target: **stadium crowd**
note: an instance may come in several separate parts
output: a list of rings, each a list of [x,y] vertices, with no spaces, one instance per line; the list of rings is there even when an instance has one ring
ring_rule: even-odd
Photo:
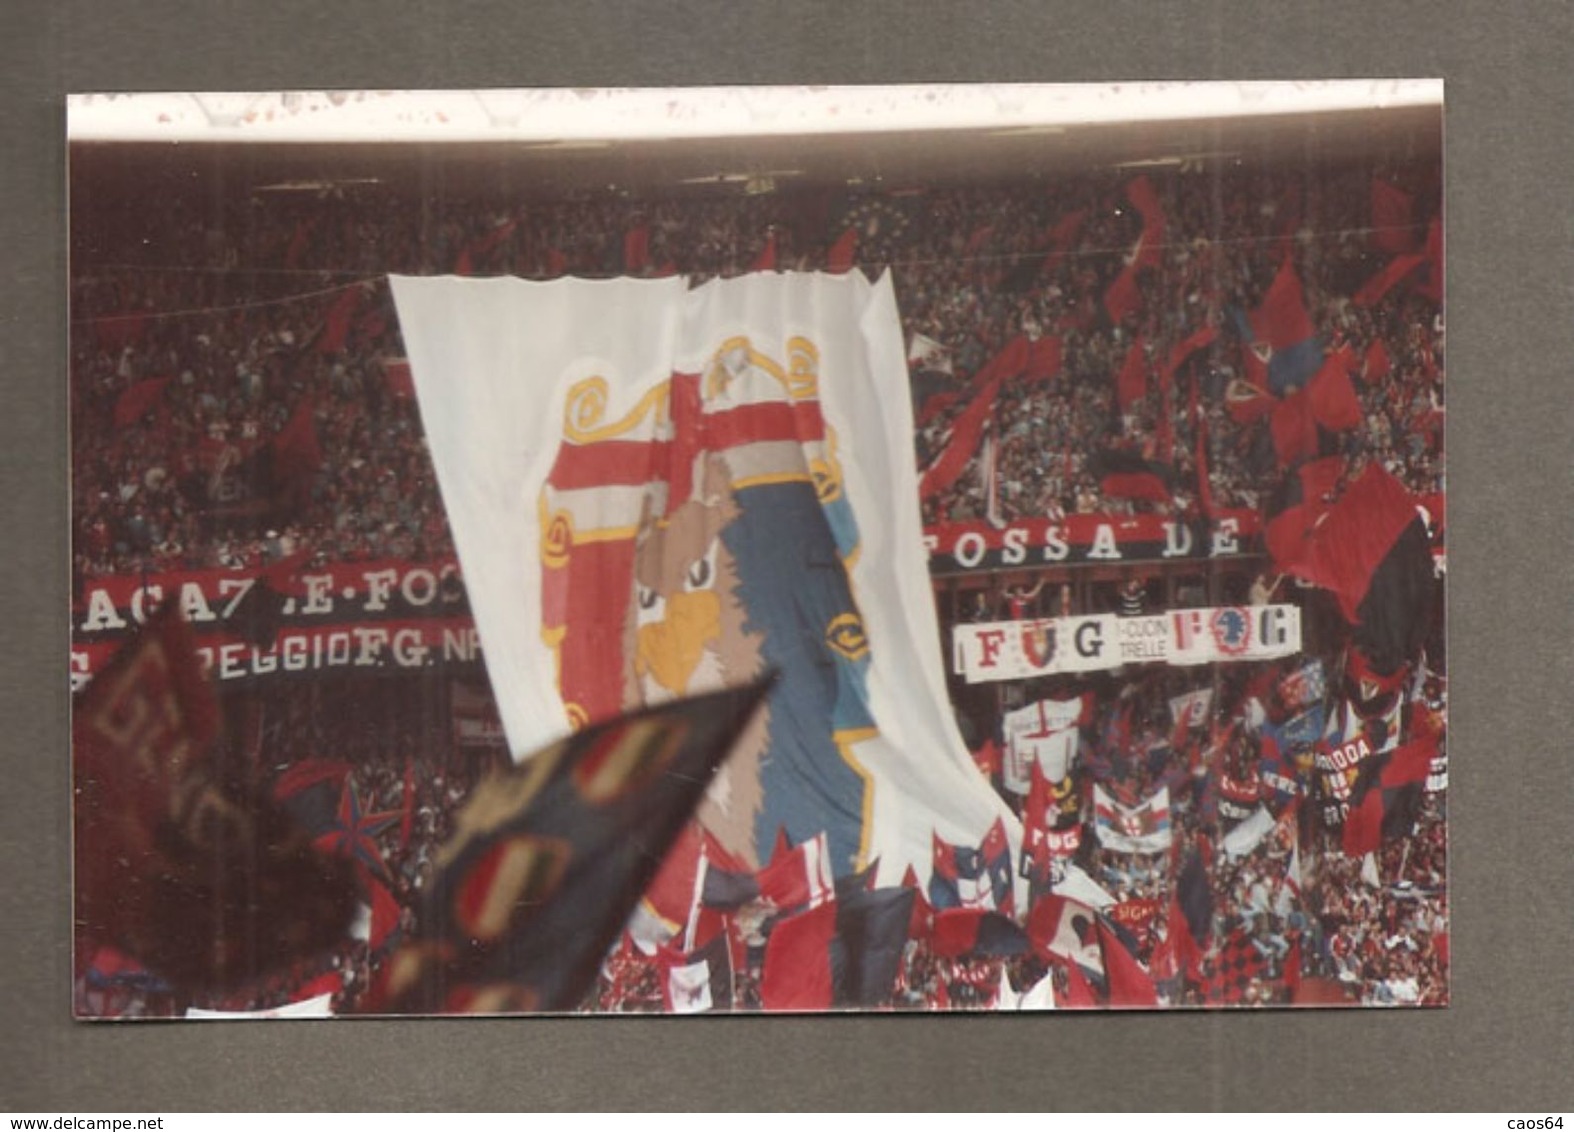
[[[80,575],[240,563],[263,555],[262,530],[294,525],[293,539],[337,559],[451,551],[414,401],[396,363],[403,353],[384,273],[651,274],[730,275],[756,267],[893,269],[906,337],[932,344],[914,364],[919,466],[938,456],[979,375],[1018,337],[1059,339],[1059,366],[1050,379],[1006,382],[994,408],[999,517],[1197,508],[1197,404],[1205,418],[1209,489],[1217,507],[1257,507],[1279,479],[1267,420],[1232,413],[1231,398],[1248,374],[1231,316],[1258,303],[1286,254],[1299,272],[1308,315],[1325,352],[1346,351],[1373,380],[1356,381],[1363,422],[1335,439],[1346,454],[1379,461],[1421,496],[1442,491],[1443,333],[1438,304],[1414,288],[1396,287],[1373,303],[1350,300],[1385,263],[1373,240],[1366,185],[1376,175],[1411,184],[1418,201],[1430,190],[1420,170],[1357,168],[1314,178],[1302,171],[1222,170],[1216,177],[1152,177],[1164,219],[1162,244],[1142,253],[1141,304],[1114,307],[1107,297],[1141,233],[1142,220],[1113,177],[989,189],[938,189],[912,196],[799,194],[649,203],[599,199],[505,207],[483,204],[402,207],[345,196],[292,207],[246,200],[226,224],[171,202],[139,241],[88,213],[73,231],[72,381],[75,561]],[[1173,497],[1158,503],[1105,495],[1089,461],[1103,448],[1134,452],[1173,469]],[[1156,370],[1177,344],[1210,327],[1220,332],[1175,373],[1121,404],[1115,378],[1136,340]],[[983,517],[985,476],[966,472],[925,503],[929,520]],[[279,443],[303,405],[313,424]]]

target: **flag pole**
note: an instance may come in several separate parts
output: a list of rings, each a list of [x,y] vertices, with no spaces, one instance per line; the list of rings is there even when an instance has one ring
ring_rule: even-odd
[[[703,900],[703,886],[708,867],[708,858],[704,841],[702,838],[693,896],[684,935],[684,953],[692,952],[694,945],[694,939],[698,925],[698,920]]]

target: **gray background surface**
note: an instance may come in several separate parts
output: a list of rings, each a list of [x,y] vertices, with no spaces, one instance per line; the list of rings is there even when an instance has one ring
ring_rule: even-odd
[[[1574,695],[1573,388],[1565,375],[1574,354],[1574,228],[1568,207],[1574,92],[1574,9],[1561,3],[1208,3],[1169,7],[1119,0],[1078,8],[1038,3],[622,3],[534,4],[276,0],[271,4],[12,0],[0,13],[0,250],[0,376],[0,528],[5,535],[0,672],[0,988],[0,1110],[50,1112],[378,1108],[1481,1108],[1530,1114],[1574,1108],[1574,778],[1566,716]],[[1386,77],[1446,78],[1451,673],[1454,999],[1447,1011],[1187,1015],[626,1019],[230,1025],[76,1025],[69,1020],[64,94],[76,90],[308,88]]]

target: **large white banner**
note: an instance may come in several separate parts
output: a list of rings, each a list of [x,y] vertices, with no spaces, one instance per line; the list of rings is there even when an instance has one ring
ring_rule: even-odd
[[[750,862],[768,856],[778,828],[800,843],[826,831],[837,875],[878,859],[881,883],[896,883],[908,865],[928,877],[934,833],[953,844],[978,844],[998,817],[1018,844],[1020,826],[972,765],[948,707],[920,521],[905,356],[891,283],[848,276],[761,274],[689,288],[686,279],[529,282],[515,279],[393,278],[393,289],[427,434],[508,740],[517,758],[574,728],[642,704],[779,672],[766,715],[725,766],[700,815],[710,831]]]
[[[952,669],[970,682],[1030,679],[1041,676],[1109,670],[1129,664],[1161,663],[1183,666],[1228,662],[1269,660],[1297,654],[1301,649],[1300,610],[1294,605],[1280,604],[1248,607],[1220,607],[1180,610],[1158,615],[1123,617],[1109,614],[956,625],[952,634]]]

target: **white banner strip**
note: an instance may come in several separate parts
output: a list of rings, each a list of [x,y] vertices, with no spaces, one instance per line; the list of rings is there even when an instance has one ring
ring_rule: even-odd
[[[1111,614],[960,625],[953,630],[953,670],[973,683],[1107,670],[1130,664],[1161,663],[1182,666],[1277,659],[1301,652],[1300,609],[1290,604],[1212,607],[1130,618]]]

